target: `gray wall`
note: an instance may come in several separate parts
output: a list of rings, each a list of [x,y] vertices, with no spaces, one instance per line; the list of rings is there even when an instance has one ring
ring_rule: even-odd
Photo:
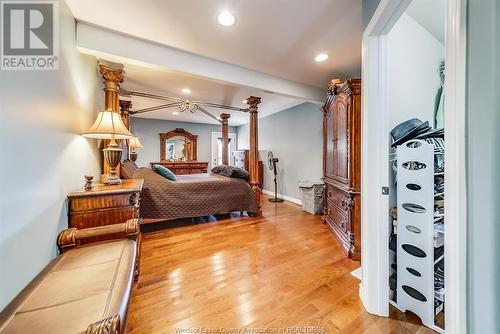
[[[270,191],[274,191],[273,174],[267,167],[267,151],[272,150],[274,155],[280,159],[278,170],[279,193],[295,198],[300,198],[297,182],[303,180],[312,180],[319,181],[322,176],[322,113],[318,104],[304,103],[263,118],[259,119],[259,141],[260,157],[264,164],[265,175],[263,188]],[[238,149],[249,149],[249,128],[247,124],[237,127]]]
[[[467,89],[467,184],[468,218],[468,317],[469,334],[500,333],[499,321],[500,317],[499,301],[500,263],[500,166],[500,133],[497,128],[500,123],[500,57],[500,3],[496,0],[469,0],[468,5],[467,74],[468,78]]]
[[[362,6],[363,14],[363,27],[365,30],[367,26],[380,2],[380,0],[363,0]]]
[[[56,255],[56,238],[59,231],[67,227],[67,213],[65,201],[67,192],[83,186],[83,175],[100,175],[100,159],[96,140],[86,139],[79,135],[94,122],[98,108],[97,101],[102,101],[95,58],[82,55],[77,51],[75,41],[75,21],[65,3],[60,1],[60,38],[59,71],[0,71],[0,151],[3,158],[0,164],[0,213],[0,310]]]
[[[198,136],[198,151],[197,153],[198,161],[210,162],[211,158],[211,140],[212,132],[221,132],[221,125],[213,125],[196,123],[180,122],[163,120],[140,118],[132,118],[131,124],[133,133],[140,138],[141,143],[145,147],[137,150],[138,155],[137,164],[144,167],[149,167],[149,163],[153,161],[158,161],[160,157],[160,141],[159,134],[167,132],[178,128],[182,128],[191,133]],[[236,133],[235,127],[229,127],[229,133]]]

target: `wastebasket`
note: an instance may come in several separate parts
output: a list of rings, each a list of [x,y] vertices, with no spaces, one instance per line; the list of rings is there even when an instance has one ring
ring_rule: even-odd
[[[298,184],[300,191],[303,210],[312,214],[319,214],[323,212],[323,192],[324,194],[323,182],[304,181],[300,181]]]

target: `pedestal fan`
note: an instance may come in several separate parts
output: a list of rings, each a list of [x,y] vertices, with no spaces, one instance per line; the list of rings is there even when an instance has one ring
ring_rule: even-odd
[[[270,170],[274,172],[274,197],[269,199],[270,202],[274,202],[275,203],[284,201],[284,199],[278,198],[277,195],[277,164],[279,161],[279,159],[274,157],[272,151],[268,151],[268,166]]]

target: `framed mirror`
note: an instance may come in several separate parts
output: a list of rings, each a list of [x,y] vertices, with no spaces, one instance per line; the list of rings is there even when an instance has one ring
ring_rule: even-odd
[[[178,128],[177,129],[164,133],[160,133],[160,161],[197,161],[197,135],[194,135],[184,129]]]

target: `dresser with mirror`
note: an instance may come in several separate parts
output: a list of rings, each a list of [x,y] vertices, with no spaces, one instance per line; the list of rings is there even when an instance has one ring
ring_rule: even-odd
[[[181,128],[176,129],[165,133],[160,133],[160,161],[156,162],[151,162],[151,165],[161,165],[170,169],[175,174],[188,174],[207,173],[208,167],[208,162],[201,162],[197,160],[197,142],[198,136],[191,133]]]

